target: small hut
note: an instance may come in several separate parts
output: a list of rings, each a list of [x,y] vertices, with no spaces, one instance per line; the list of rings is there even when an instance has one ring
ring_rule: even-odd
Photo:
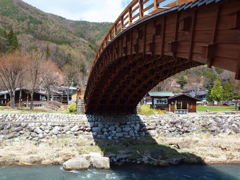
[[[169,112],[179,113],[182,114],[190,112],[196,112],[196,101],[197,103],[198,99],[192,97],[184,94],[180,94],[169,98],[168,100],[169,104]]]
[[[158,109],[166,110],[167,112],[168,108],[168,98],[173,96],[175,95],[171,92],[150,92],[145,96],[144,101],[145,104],[150,104],[151,108]]]

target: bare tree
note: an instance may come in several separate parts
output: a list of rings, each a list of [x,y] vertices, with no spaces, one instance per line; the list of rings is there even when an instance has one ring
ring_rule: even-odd
[[[27,66],[26,80],[27,80],[26,84],[30,92],[30,97],[31,97],[30,101],[31,101],[30,105],[30,109],[33,110],[33,104],[34,96],[34,92],[38,89],[40,80],[41,71],[40,69],[43,62],[44,54],[42,52],[35,50],[36,51],[32,51],[29,58],[30,58],[29,62]]]
[[[27,61],[27,57],[26,53],[20,52],[21,51],[16,51],[16,52],[9,54],[5,54],[0,56],[0,81],[1,79],[3,86],[4,84],[4,88],[8,90],[10,97],[10,104],[12,108],[15,108],[16,107],[15,102],[15,95],[16,89],[19,85],[19,83],[23,74],[24,73],[25,73]]]
[[[64,78],[63,73],[55,63],[49,60],[48,61],[44,61],[44,63],[42,63],[41,68],[42,73],[41,76],[41,83],[42,87],[46,90],[47,94],[47,99],[49,102],[51,94],[51,93],[53,89],[62,84],[63,84],[64,80]]]
[[[69,104],[70,98],[70,87],[74,85],[75,83],[75,86],[78,82],[78,74],[74,67],[71,65],[68,64],[63,67],[64,77],[64,82],[67,87],[67,100]]]

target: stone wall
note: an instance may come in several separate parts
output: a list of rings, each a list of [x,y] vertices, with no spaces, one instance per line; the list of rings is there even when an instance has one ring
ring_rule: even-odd
[[[123,116],[96,116],[56,114],[0,114],[0,140],[9,139],[16,137],[25,139],[36,140],[48,137],[75,136],[79,137],[84,136],[88,138],[101,139],[114,139],[135,137],[148,136],[181,136],[187,134],[207,133],[216,134],[231,134],[240,133],[240,114],[206,114],[192,114],[182,115],[168,114],[164,115],[142,116],[133,115]]]

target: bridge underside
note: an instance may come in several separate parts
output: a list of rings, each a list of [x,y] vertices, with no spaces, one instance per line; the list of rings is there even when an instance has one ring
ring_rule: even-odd
[[[91,101],[86,108],[87,113],[136,113],[136,107],[138,103],[146,93],[154,87],[161,81],[177,73],[190,68],[197,66],[202,64],[196,62],[192,62],[186,59],[176,58],[176,59],[170,56],[165,56],[163,57],[147,55],[144,56],[135,55],[123,57],[117,60],[111,65],[107,69],[102,78],[105,80],[99,82],[97,86],[98,88],[92,93],[91,97]]]
[[[85,109],[86,113],[134,113],[138,103],[149,90],[165,79],[177,73],[190,68],[204,64],[208,64],[209,67],[214,66],[236,72],[236,78],[240,80],[240,1],[228,0],[206,6],[180,11],[176,11],[152,17],[146,18],[141,22],[127,29],[110,42],[98,55],[91,72],[85,94]]]

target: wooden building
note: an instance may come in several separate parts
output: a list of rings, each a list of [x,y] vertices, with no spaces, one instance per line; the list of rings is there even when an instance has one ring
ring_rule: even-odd
[[[75,87],[70,87],[62,86],[51,92],[50,96],[50,100],[52,101],[56,101],[60,102],[64,104],[71,104],[72,100],[72,95],[76,93],[77,92],[77,88]]]
[[[30,101],[31,97],[30,99],[30,91],[25,89],[18,89],[20,88],[16,89],[15,96],[15,102],[17,103],[22,102],[26,102]],[[5,106],[9,104],[10,100],[10,96],[8,91],[0,91],[0,106]],[[36,101],[46,101],[47,99],[47,95],[43,93],[38,92],[34,92],[33,100]]]
[[[168,99],[169,105],[169,111],[172,112],[177,113],[181,113],[196,112],[196,101],[197,103],[198,99],[192,97],[184,94],[179,94],[181,95],[178,95],[171,97]]]
[[[145,96],[144,100],[144,104],[148,104],[152,107],[151,108],[164,110],[168,110],[168,99],[173,96],[175,95],[171,92],[150,92]]]

